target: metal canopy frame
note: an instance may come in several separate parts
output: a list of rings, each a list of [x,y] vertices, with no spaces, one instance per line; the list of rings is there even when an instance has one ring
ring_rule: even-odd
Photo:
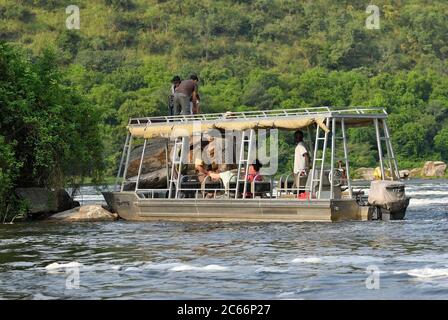
[[[185,123],[197,121],[207,121],[226,120],[239,119],[237,120],[264,119],[268,118],[277,119],[281,119],[291,117],[295,118],[299,117],[302,118],[319,117],[326,118],[339,116],[344,117],[351,116],[351,118],[366,118],[387,116],[386,110],[382,108],[373,108],[357,107],[343,108],[329,107],[324,107],[288,109],[279,109],[260,111],[232,112],[204,114],[185,115],[130,118],[128,125],[131,126],[147,126],[152,124],[173,123]]]
[[[282,118],[291,117],[325,117],[325,123],[331,132],[325,131],[316,124],[314,146],[310,139],[310,154],[313,154],[312,165],[310,172],[310,184],[305,187],[304,191],[308,191],[307,200],[326,200],[335,198],[335,175],[336,169],[335,154],[338,140],[342,142],[344,156],[343,161],[346,176],[345,180],[349,197],[353,199],[353,191],[351,183],[348,145],[347,140],[347,121],[355,119],[366,119],[365,124],[372,123],[375,128],[380,167],[383,181],[389,176],[390,180],[400,180],[397,161],[395,157],[386,120],[388,114],[384,109],[372,108],[361,108],[337,109],[326,107],[318,108],[259,111],[241,112],[218,114],[188,115],[139,118],[134,118],[129,121],[130,126],[143,126],[164,122],[175,122],[206,121],[220,119]],[[137,178],[134,190],[137,194],[145,192],[153,195],[157,192],[166,191],[170,199],[179,199],[181,176],[181,171],[185,156],[185,147],[188,137],[178,137],[174,142],[172,153],[171,166],[168,161],[168,140],[165,146],[167,168],[167,189],[140,189],[139,186],[147,143],[147,138],[144,142],[139,165]],[[235,196],[228,199],[246,199],[248,170],[252,157],[253,146],[256,135],[256,130],[250,129],[243,132],[239,152],[237,181],[235,190],[229,190],[235,192]],[[120,179],[122,179],[120,191],[124,191],[132,148],[133,136],[128,132],[125,142],[117,175],[117,186]],[[329,171],[330,193],[328,197],[323,198],[322,190],[325,171],[328,166],[327,152],[328,144],[330,151]],[[238,192],[241,184],[244,184],[243,193]],[[311,128],[308,127],[307,133],[311,138]],[[288,192],[288,176],[286,180],[286,192]],[[323,157],[318,158],[320,150]],[[281,176],[280,181],[280,189],[283,180]],[[203,191],[198,189],[196,195]],[[386,157],[382,151],[386,150]],[[240,176],[244,170],[244,177]],[[215,196],[218,189],[214,190]],[[298,185],[297,194],[300,187]]]

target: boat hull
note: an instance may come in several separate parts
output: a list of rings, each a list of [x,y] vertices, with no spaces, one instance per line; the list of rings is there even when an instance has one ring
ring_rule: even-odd
[[[151,199],[140,198],[133,192],[105,192],[103,194],[111,210],[125,220],[142,221],[183,221],[238,222],[289,222],[304,221],[317,222],[354,221],[371,220],[368,207],[359,206],[357,202],[351,199],[333,200],[308,200],[286,199],[168,199],[161,198]]]

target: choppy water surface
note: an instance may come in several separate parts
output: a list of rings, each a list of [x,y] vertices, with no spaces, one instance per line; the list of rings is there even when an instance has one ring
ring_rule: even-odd
[[[54,298],[73,299],[205,299],[209,298],[224,299],[378,299],[403,298],[448,299],[448,181],[409,181],[407,192],[412,198],[406,221],[383,222],[246,224],[232,223],[137,223],[124,221],[101,223],[52,224],[43,222],[0,226],[0,299],[50,299]],[[366,289],[367,266],[376,266],[380,271],[380,290]],[[67,289],[67,274],[74,275],[79,267],[79,289]],[[86,196],[87,201],[96,201],[94,196]],[[69,285],[76,286],[76,282],[71,282],[69,276]]]

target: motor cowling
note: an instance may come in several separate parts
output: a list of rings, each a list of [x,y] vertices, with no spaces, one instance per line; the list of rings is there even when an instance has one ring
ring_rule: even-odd
[[[402,218],[409,203],[409,198],[406,197],[404,183],[396,181],[378,180],[380,181],[372,181],[370,187],[368,202],[371,207],[377,210],[371,210],[375,214],[372,219],[393,220]]]

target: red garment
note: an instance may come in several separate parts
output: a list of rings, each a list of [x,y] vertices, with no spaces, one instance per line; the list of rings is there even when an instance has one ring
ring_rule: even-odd
[[[250,189],[250,187],[251,183],[255,180],[256,181],[262,181],[263,179],[264,178],[255,171],[250,169],[249,173],[247,176],[247,182],[248,180],[247,188]],[[251,192],[246,192],[246,198],[253,198],[253,196]]]
[[[253,174],[255,173],[249,173],[247,177],[247,179],[249,182],[253,182],[255,178],[255,181],[261,181],[263,180],[262,176],[257,173]]]

